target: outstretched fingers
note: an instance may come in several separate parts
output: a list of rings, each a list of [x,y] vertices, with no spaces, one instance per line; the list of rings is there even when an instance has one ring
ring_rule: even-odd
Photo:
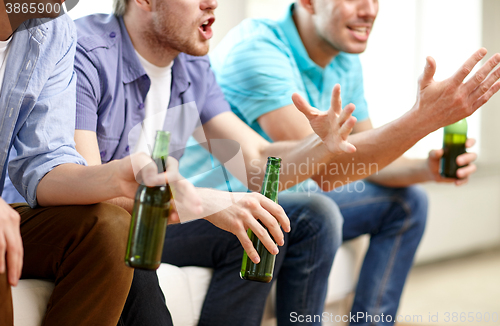
[[[454,75],[452,79],[455,85],[461,85],[466,77],[470,74],[473,69],[477,64],[479,62],[483,59],[487,52],[486,48],[481,48],[474,53],[462,66]],[[475,79],[474,77],[473,80]]]
[[[313,107],[301,96],[297,93],[292,94],[292,100],[297,109],[303,113],[307,118],[310,121],[319,115],[320,111],[317,109]]]
[[[484,94],[494,83],[500,76],[497,69],[493,74],[489,75],[498,64],[500,61],[500,54],[497,53],[488,60],[474,75],[470,80],[465,83],[467,93],[477,94],[483,91],[480,95]]]
[[[472,109],[473,113],[475,111],[483,105],[496,93],[500,90],[500,81],[498,82],[497,82],[487,91],[472,104]]]
[[[340,84],[336,84],[333,89],[332,93],[331,102],[331,108],[332,106],[334,112],[338,115],[340,115],[342,111],[342,105],[341,92],[341,88]]]

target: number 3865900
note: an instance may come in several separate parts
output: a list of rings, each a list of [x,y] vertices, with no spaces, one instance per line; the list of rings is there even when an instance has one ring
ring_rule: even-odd
[[[29,14],[27,13],[33,14],[37,14],[35,13],[41,14],[48,13],[46,14],[56,13],[60,13],[61,9],[60,3],[54,3],[56,4],[48,3],[5,3],[7,14]]]

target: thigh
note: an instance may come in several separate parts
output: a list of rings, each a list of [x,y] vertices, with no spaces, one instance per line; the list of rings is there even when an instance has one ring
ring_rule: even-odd
[[[236,236],[228,232],[218,228],[211,223],[205,220],[196,220],[185,224],[169,225],[167,228],[166,235],[162,257],[162,262],[172,264],[178,266],[196,266],[216,268],[234,259],[234,255],[238,256],[240,260],[243,254],[243,250]]]
[[[344,219],[343,234],[343,239],[348,240],[364,234],[370,234],[377,233],[384,224],[384,220],[392,209],[395,204],[398,204],[398,194],[402,188],[391,188],[377,185],[366,181],[360,180],[326,193],[325,194],[336,202],[339,207]]]
[[[0,325],[4,325],[8,326],[13,325],[13,309],[11,295],[11,288],[8,282],[7,273],[2,273],[0,276]]]
[[[129,216],[122,208],[109,204],[102,203],[93,205],[77,206],[63,206],[31,209],[27,204],[16,204],[10,205],[21,215],[21,235],[23,240],[24,256],[22,278],[41,278],[54,279],[62,261],[69,255],[92,234],[105,232],[101,238],[106,238],[110,248],[118,243],[122,244],[127,240],[122,238],[126,224],[130,223]]]

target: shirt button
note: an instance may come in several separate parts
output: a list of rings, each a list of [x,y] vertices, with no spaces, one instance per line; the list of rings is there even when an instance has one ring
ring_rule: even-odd
[[[138,107],[140,110],[144,109],[145,106],[144,103],[140,103]]]
[[[106,155],[106,151],[104,150],[105,151],[101,151],[100,154],[101,158],[104,158]]]
[[[115,38],[116,37],[116,33],[114,32],[112,32],[108,35],[112,38]]]
[[[128,152],[129,152],[129,146],[126,146],[125,151]]]

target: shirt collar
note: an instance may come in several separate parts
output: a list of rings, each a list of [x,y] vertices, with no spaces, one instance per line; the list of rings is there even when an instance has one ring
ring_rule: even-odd
[[[132,82],[142,77],[147,75],[145,70],[141,64],[137,56],[134,48],[124,23],[123,17],[119,16],[118,19],[121,34],[122,42],[122,49],[123,71],[123,82],[128,83]]]

